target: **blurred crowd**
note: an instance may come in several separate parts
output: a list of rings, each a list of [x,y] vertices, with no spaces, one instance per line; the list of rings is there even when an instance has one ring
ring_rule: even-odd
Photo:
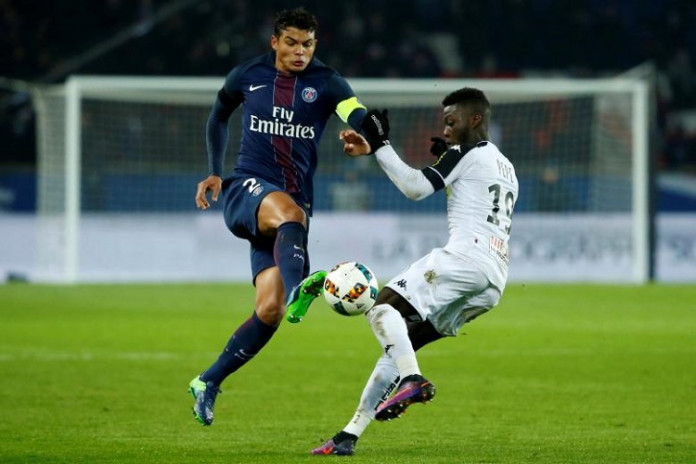
[[[3,161],[34,162],[33,121],[30,100],[17,81],[58,83],[71,74],[223,76],[235,63],[268,50],[275,11],[297,5],[305,6],[318,17],[320,24],[317,56],[347,77],[501,77],[559,75],[575,77],[612,76],[646,62],[652,62],[658,71],[661,141],[658,148],[660,166],[667,169],[691,167],[696,171],[696,131],[674,116],[690,110],[696,112],[696,75],[693,62],[696,51],[696,3],[692,0],[497,0],[474,2],[455,0],[344,0],[340,2],[310,0],[293,3],[277,0],[68,0],[57,2],[53,0],[0,0],[0,75],[2,79],[0,124]]]

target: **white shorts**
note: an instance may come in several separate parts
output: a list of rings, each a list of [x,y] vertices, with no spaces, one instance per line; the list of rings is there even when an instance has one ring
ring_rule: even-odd
[[[465,323],[486,312],[497,304],[501,296],[500,290],[491,284],[484,272],[466,259],[452,254],[441,248],[435,248],[427,255],[419,259],[389,281],[387,286],[405,298],[418,312],[423,320],[429,320],[437,331],[444,336],[456,336],[458,331]]]

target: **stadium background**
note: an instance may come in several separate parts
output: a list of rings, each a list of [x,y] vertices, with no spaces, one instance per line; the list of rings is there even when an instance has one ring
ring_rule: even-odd
[[[353,412],[359,391],[380,350],[362,318],[342,318],[316,303],[304,323],[282,328],[258,358],[225,383],[213,428],[202,428],[192,419],[186,386],[192,375],[214,358],[234,327],[248,316],[255,301],[251,284],[0,285],[0,372],[7,386],[0,400],[0,462],[7,463],[308,463],[308,451],[330,436]],[[420,366],[439,387],[435,402],[409,411],[406,418],[369,427],[351,460],[355,464],[488,463],[509,464],[607,463],[694,464],[696,453],[696,371],[693,367],[696,285],[634,285],[543,284],[510,284],[500,305],[460,334],[419,351]],[[660,138],[653,155],[659,167],[661,209],[693,210],[694,160],[693,138],[695,21],[694,1],[620,1],[550,0],[466,2],[348,0],[341,2],[301,2],[317,12],[322,23],[320,56],[350,77],[394,75],[447,76],[613,75],[650,61],[659,72]],[[287,2],[251,1],[0,0],[0,74],[3,78],[0,149],[0,242],[7,241],[6,216],[33,216],[35,175],[34,116],[22,82],[63,83],[69,74],[202,75],[222,76],[237,59],[266,50],[269,32],[268,14]],[[419,49],[417,64],[398,51]],[[0,249],[0,255],[21,247],[20,240]],[[167,17],[157,16],[161,8],[180,6]]]
[[[385,1],[371,2],[368,11],[361,2],[350,1],[335,5],[315,1],[301,2],[316,14],[320,22],[318,57],[348,77],[524,78],[557,76],[582,78],[612,76],[643,65],[653,69],[657,100],[657,130],[651,155],[657,170],[657,207],[660,212],[696,212],[696,80],[692,63],[696,42],[696,8],[686,1],[650,2],[609,1],[605,2],[494,1],[482,8],[467,2]],[[0,183],[0,211],[32,213],[36,208],[36,123],[30,95],[23,86],[28,83],[62,83],[71,75],[198,76],[223,76],[232,65],[267,50],[274,12],[288,5],[283,2],[213,1],[138,1],[112,0],[104,2],[44,2],[2,3],[3,71]],[[83,138],[84,145],[106,155],[84,166],[85,172],[105,173],[83,183],[82,208],[86,211],[188,211],[191,188],[206,169],[201,150],[207,107],[199,110],[201,145],[178,145],[176,134],[183,129],[173,115],[179,109],[159,105],[139,123],[163,136],[141,140],[126,118],[120,126],[99,125],[103,107],[84,104],[85,123],[98,127]],[[524,192],[515,210],[568,212],[598,208],[588,204],[585,149],[591,134],[582,119],[592,102],[579,98],[566,106],[543,103],[530,110],[542,116],[528,122],[507,108],[497,111],[498,121],[515,120],[515,131],[504,134],[505,143],[520,153],[533,153],[533,157],[515,157]],[[373,166],[363,165],[363,171],[343,170],[344,162],[321,163],[317,183],[317,210],[395,210],[407,203],[394,189],[347,204],[340,199],[374,190],[373,185],[386,182]],[[136,178],[128,176],[128,164],[139,162],[140,153],[156,153],[166,164],[152,164],[149,192],[166,185],[167,195],[148,195]],[[418,118],[403,130],[412,133],[414,142],[406,154],[412,163],[428,163],[428,136]],[[558,169],[552,155],[560,140],[567,165],[573,167],[561,173],[565,189],[551,195],[543,179]],[[436,198],[410,207],[427,211]],[[362,178],[367,188],[352,189],[356,175]],[[436,113],[420,115],[422,122],[437,118]],[[112,108],[110,118],[118,120],[119,107]],[[124,137],[108,137],[115,131],[123,133]]]
[[[696,6],[687,0],[633,2],[629,0],[596,1],[498,0],[479,5],[472,2],[409,0],[376,0],[366,5],[357,1],[331,2],[309,1],[299,2],[315,12],[320,22],[318,57],[348,77],[514,77],[558,75],[579,77],[612,76],[647,62],[654,63],[658,73],[660,139],[654,154],[661,172],[696,173],[696,75],[693,55],[696,48]],[[62,82],[71,74],[159,75],[180,76],[224,76],[233,64],[267,50],[274,11],[289,4],[278,1],[210,1],[107,0],[102,2],[32,0],[0,3],[0,74],[3,78],[0,124],[0,209],[30,211],[35,203],[32,175],[36,159],[34,118],[28,94],[19,90],[14,80],[50,83]],[[677,195],[677,200],[666,191],[660,209],[696,208],[695,198]]]

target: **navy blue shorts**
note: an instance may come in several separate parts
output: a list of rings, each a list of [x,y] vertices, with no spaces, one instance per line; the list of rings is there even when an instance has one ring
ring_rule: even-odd
[[[223,198],[223,213],[226,226],[234,235],[250,242],[250,257],[252,276],[254,282],[259,272],[276,265],[273,253],[275,238],[262,235],[258,229],[257,214],[261,203],[265,196],[275,191],[285,191],[273,184],[261,179],[246,176],[225,179],[222,192]],[[309,268],[308,255],[305,260],[305,275]]]

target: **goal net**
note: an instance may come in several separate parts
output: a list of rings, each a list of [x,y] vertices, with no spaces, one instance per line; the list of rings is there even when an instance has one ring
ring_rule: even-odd
[[[193,199],[197,182],[207,175],[204,123],[223,78],[73,77],[63,86],[37,88],[33,94],[38,116],[39,160],[36,281],[188,280],[249,280],[248,246],[225,230],[217,204],[212,212],[196,211]],[[353,88],[366,106],[389,108],[392,144],[408,163],[417,168],[431,163],[430,137],[442,135],[441,100],[450,92],[467,85],[485,90],[493,106],[491,138],[515,165],[520,184],[511,237],[510,281],[585,281],[644,282],[648,276],[647,132],[648,122],[647,85],[640,80],[618,79],[590,80],[550,79],[502,80],[436,80],[350,79]],[[363,260],[384,280],[447,239],[444,191],[418,202],[408,200],[391,184],[372,157],[347,158],[336,135],[345,125],[335,116],[327,126],[320,147],[319,166],[315,180],[315,214],[310,232],[310,250],[313,268],[330,266],[341,260]],[[232,116],[225,173],[231,173],[241,132],[240,110]]]

